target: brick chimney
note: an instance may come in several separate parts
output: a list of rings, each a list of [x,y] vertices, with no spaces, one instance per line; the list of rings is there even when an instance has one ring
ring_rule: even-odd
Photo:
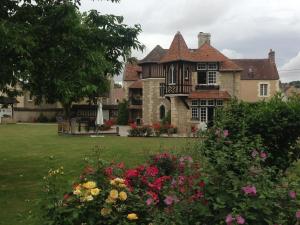
[[[199,48],[205,43],[206,43],[210,44],[211,34],[209,33],[200,32],[198,35],[198,48]]]
[[[275,63],[275,50],[274,52],[271,48],[270,51],[268,55],[269,57],[269,61],[273,63],[274,65]]]

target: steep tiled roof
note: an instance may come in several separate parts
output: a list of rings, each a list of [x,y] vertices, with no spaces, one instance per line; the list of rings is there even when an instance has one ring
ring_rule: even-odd
[[[226,91],[211,90],[207,90],[203,91],[196,91],[189,94],[188,98],[193,99],[228,99],[230,98],[230,94]]]
[[[126,81],[135,81],[139,79],[139,74],[137,73],[141,72],[141,67],[135,64],[131,64],[129,63],[125,65],[123,80]]]
[[[200,48],[195,51],[192,52],[194,62],[221,62],[220,70],[223,71],[241,70],[242,69],[231,60],[225,56],[220,52],[209,44],[208,43],[204,43]]]
[[[145,58],[139,61],[139,64],[148,63],[156,63],[160,61],[163,56],[164,56],[167,51],[168,50],[164,49],[159,45],[157,45]]]
[[[169,48],[166,53],[162,58],[160,62],[169,62],[182,60],[185,61],[193,61],[193,59],[190,50],[189,50],[183,37],[180,32],[177,32]]]
[[[143,85],[142,80],[138,80],[136,81],[132,84],[128,87],[130,88],[135,89],[142,89],[143,87]]]
[[[243,69],[241,77],[242,80],[277,80],[279,79],[279,75],[275,64],[273,63],[268,59],[235,59],[231,61],[233,61]]]

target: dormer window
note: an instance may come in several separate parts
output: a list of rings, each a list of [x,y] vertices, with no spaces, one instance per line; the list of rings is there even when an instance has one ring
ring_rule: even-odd
[[[197,70],[207,70],[207,64],[205,63],[198,63],[197,66]]]
[[[175,85],[176,83],[176,71],[174,65],[171,65],[169,69],[168,79],[168,83],[172,85]]]
[[[218,70],[218,66],[217,63],[208,63],[208,70]]]

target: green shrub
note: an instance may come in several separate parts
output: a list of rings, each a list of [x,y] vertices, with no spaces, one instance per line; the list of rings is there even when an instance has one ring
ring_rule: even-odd
[[[123,101],[119,103],[118,108],[118,113],[117,124],[120,125],[128,125],[129,114],[128,111],[128,101],[124,100]]]
[[[152,135],[153,133],[152,128],[149,126],[143,125],[145,126],[138,126],[134,123],[130,125],[130,129],[128,130],[129,136],[134,137],[148,137]]]
[[[251,103],[239,102],[235,100],[231,101],[225,108],[217,113],[215,124],[215,129],[224,129],[228,130],[230,134],[228,138],[234,142],[239,139],[245,137],[252,139],[258,136],[262,138],[262,144],[270,150],[271,155],[266,161],[266,165],[271,166],[276,166],[277,169],[284,171],[294,162],[298,159],[300,155],[297,141],[300,135],[300,97],[293,97],[285,101],[279,95],[274,97],[269,101],[263,101],[255,103]]]

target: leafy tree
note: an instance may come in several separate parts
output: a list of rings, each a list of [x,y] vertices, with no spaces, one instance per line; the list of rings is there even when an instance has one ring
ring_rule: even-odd
[[[67,116],[73,102],[79,101],[86,97],[94,101],[108,91],[109,85],[108,76],[120,73],[122,66],[122,61],[125,61],[130,55],[131,49],[143,49],[143,47],[137,39],[137,37],[141,30],[140,26],[129,27],[123,23],[123,17],[111,15],[101,15],[97,11],[93,10],[88,13],[81,14],[77,8],[81,1],[63,0],[49,0],[47,1],[37,0],[35,4],[25,2],[19,6],[16,1],[16,13],[12,15],[12,19],[17,21],[17,25],[21,24],[29,43],[32,43],[29,48],[20,50],[23,55],[20,56],[21,60],[15,57],[15,61],[21,65],[14,66],[8,66],[9,72],[4,71],[7,77],[0,86],[4,87],[8,84],[15,85],[18,81],[26,89],[30,91],[36,98],[36,102],[39,103],[43,100],[50,103],[59,101],[63,106]],[[16,42],[22,47],[29,46],[17,40]],[[2,43],[7,43],[6,39]],[[118,1],[112,0],[113,3]]]

